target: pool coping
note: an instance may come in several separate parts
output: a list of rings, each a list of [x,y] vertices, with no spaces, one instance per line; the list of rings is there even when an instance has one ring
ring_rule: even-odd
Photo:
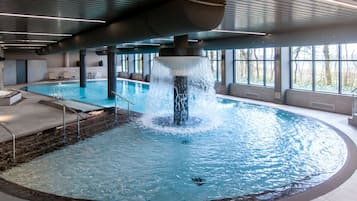
[[[327,180],[322,183],[298,193],[291,195],[284,196],[278,199],[280,200],[293,201],[310,200],[315,199],[328,193],[336,189],[345,182],[352,176],[355,171],[357,167],[357,158],[352,157],[357,155],[357,150],[356,145],[353,139],[347,134],[340,129],[337,125],[333,125],[328,122],[316,117],[305,115],[307,114],[302,114],[295,109],[304,109],[310,111],[314,111],[316,110],[307,109],[293,106],[277,104],[269,102],[259,101],[248,99],[231,96],[217,94],[217,97],[222,97],[231,100],[260,105],[267,106],[300,115],[306,118],[313,119],[326,125],[335,130],[338,134],[344,141],[346,145],[347,149],[347,157],[345,163],[341,169]],[[5,180],[0,177],[0,189],[2,192],[2,185],[4,182],[9,185],[21,191],[26,190],[26,189],[32,192],[31,195],[36,195],[29,200],[41,200],[38,196],[43,195],[47,196],[52,194],[45,193],[24,187]],[[79,82],[76,80],[67,80],[69,81],[42,82],[23,85],[20,88],[27,86],[38,84],[54,83],[65,82]],[[81,199],[69,198],[56,195],[52,195],[54,200],[83,200]],[[120,78],[116,80],[121,80],[140,83],[149,85],[149,84],[133,80],[125,79]],[[330,112],[317,111],[326,115]],[[233,198],[227,198],[222,200],[230,199],[235,200],[234,196]],[[104,80],[102,79],[97,79],[92,81]],[[283,107],[291,107],[289,108],[285,108]]]

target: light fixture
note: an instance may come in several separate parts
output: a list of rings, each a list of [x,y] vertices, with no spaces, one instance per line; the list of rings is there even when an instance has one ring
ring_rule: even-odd
[[[28,35],[45,36],[49,36],[64,37],[68,37],[73,35],[71,34],[66,34],[50,33],[46,33],[30,32],[25,32],[9,31],[0,31],[0,34],[7,34],[24,35]]]
[[[171,38],[156,38],[150,40],[157,41],[174,41],[174,38],[170,37]],[[199,41],[195,39],[194,39],[189,39],[188,42],[194,42],[195,43]]]
[[[18,44],[14,43],[16,44],[11,44],[3,43],[5,44],[1,44],[1,46],[10,47],[44,47],[48,45],[45,44],[22,44],[16,43]]]
[[[348,0],[325,0],[325,1],[336,4],[343,6],[344,6],[357,9],[357,3],[356,1]]]
[[[82,22],[99,23],[106,23],[106,21],[100,20],[87,19],[79,18],[60,17],[50,16],[34,15],[24,14],[6,13],[0,13],[0,16],[18,17],[29,18],[43,19],[58,20],[69,21]]]
[[[242,31],[230,30],[214,29],[210,31],[213,31],[211,32],[227,33],[241,34],[252,35],[258,35],[263,36],[267,35],[267,33],[261,32],[254,32]]]
[[[6,42],[16,42],[31,43],[55,43],[58,41],[50,40],[6,40]],[[0,44],[1,42],[3,43],[5,42],[1,41],[0,40]]]
[[[39,49],[42,47],[4,47],[4,49]]]

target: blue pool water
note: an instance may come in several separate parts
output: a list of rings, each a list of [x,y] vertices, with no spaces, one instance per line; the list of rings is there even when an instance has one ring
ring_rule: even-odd
[[[72,99],[88,103],[90,103],[106,107],[113,107],[116,101],[107,99],[107,81],[89,81],[86,88],[80,88],[78,82],[54,83],[42,85],[34,85],[25,87],[24,90],[50,96],[59,97],[67,99]],[[136,104],[130,109],[137,112],[143,112],[144,110],[145,104],[140,104],[145,102],[146,95],[149,89],[149,85],[136,82],[130,82],[121,80],[117,80],[117,92],[127,98],[138,104]],[[126,102],[118,99],[119,107],[126,108],[127,106]]]
[[[168,134],[143,126],[140,119],[103,133],[79,143],[40,157],[1,174],[4,178],[34,189],[65,196],[98,200],[140,200],[147,201],[182,200],[198,201],[234,197],[265,192],[266,190],[281,191],[295,187],[302,190],[321,183],[336,173],[343,165],[347,156],[346,146],[342,138],[331,128],[315,120],[273,108],[224,99],[220,99],[217,105],[220,114],[215,114],[221,123],[207,131],[188,134]],[[106,99],[105,81],[88,82],[86,91],[78,89],[78,83],[63,84],[65,97],[107,106],[114,104]],[[124,81],[118,81],[118,91],[136,103],[135,110],[143,113],[148,86]],[[28,86],[29,91],[51,95],[53,85]],[[269,199],[272,193],[260,198]]]

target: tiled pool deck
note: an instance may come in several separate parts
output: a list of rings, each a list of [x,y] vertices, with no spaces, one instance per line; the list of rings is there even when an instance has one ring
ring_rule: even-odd
[[[347,135],[351,140],[352,154],[351,152],[349,169],[346,174],[342,172],[338,178],[326,183],[323,187],[313,189],[304,193],[299,194],[299,196],[285,199],[288,200],[308,200],[313,197],[317,201],[352,201],[356,200],[357,173],[355,173],[357,161],[356,147],[357,141],[357,128],[348,125],[348,116],[344,115],[307,109],[290,106],[264,102],[232,97],[230,96],[224,96],[222,97],[274,107],[307,116],[313,117],[333,126]],[[62,123],[62,111],[57,109],[46,106],[38,103],[39,100],[50,100],[51,98],[27,92],[23,92],[23,96],[25,99],[13,106],[0,106],[0,122],[5,122],[5,125],[17,136],[22,136],[59,125]],[[21,199],[0,192],[0,201],[21,201]],[[0,142],[9,140],[12,137],[7,133],[0,129]],[[76,118],[76,114],[67,114],[67,121],[74,121]],[[319,197],[315,195],[323,194],[327,189],[331,189],[335,188],[335,189]],[[341,185],[336,188],[335,187],[347,177],[351,175],[352,172],[352,175]],[[19,86],[13,88],[19,88]]]

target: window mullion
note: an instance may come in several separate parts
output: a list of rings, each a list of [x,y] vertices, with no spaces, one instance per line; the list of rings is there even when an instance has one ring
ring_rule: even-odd
[[[341,94],[342,94],[342,57],[341,44],[339,44],[338,47],[338,93]]]
[[[248,67],[247,72],[247,84],[250,85],[250,49],[247,49],[247,62],[246,60],[247,64],[247,69]]]
[[[316,89],[316,70],[315,66],[316,68],[315,61],[315,46],[312,46],[312,91],[315,91]]]
[[[263,86],[266,86],[266,48],[264,48],[263,55]]]

